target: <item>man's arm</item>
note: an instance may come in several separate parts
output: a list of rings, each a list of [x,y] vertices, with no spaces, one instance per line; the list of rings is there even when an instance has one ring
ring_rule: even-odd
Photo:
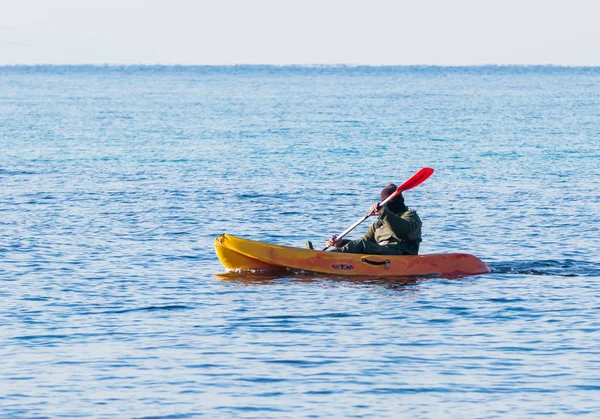
[[[375,242],[375,237],[376,223],[372,223],[372,224],[368,230],[365,234],[362,239],[365,240]]]
[[[398,238],[407,236],[414,232],[418,228],[418,224],[416,220],[412,220],[404,218],[390,211],[384,207],[381,215],[380,220],[390,228]]]

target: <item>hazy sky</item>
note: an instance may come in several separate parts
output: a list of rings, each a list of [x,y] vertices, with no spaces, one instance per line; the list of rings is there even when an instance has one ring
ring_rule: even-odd
[[[455,65],[509,64],[600,65],[600,1],[596,0],[348,0],[69,0],[0,0],[0,64],[74,63],[177,64],[361,64],[384,65],[423,64]]]

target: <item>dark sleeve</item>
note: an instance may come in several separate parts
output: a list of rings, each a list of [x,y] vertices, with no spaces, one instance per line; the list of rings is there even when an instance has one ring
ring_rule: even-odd
[[[373,223],[365,234],[362,239],[365,240],[375,242],[375,237],[376,223],[377,222]]]
[[[402,218],[402,217],[390,211],[384,207],[383,213],[379,219],[393,231],[395,236],[399,238],[405,238],[413,232],[418,228],[418,223],[414,220]]]

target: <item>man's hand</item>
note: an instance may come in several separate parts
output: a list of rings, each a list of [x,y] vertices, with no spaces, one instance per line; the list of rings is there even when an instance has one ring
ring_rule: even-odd
[[[374,216],[376,215],[378,216],[383,214],[383,206],[381,206],[379,202],[377,202],[371,206],[370,211],[371,211],[370,216]]]
[[[336,235],[334,235],[326,242],[326,246],[329,247],[339,247],[341,240],[338,240]]]

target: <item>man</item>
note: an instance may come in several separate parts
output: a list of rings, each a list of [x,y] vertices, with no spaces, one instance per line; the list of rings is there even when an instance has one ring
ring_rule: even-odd
[[[417,255],[421,240],[421,229],[422,223],[416,212],[408,209],[404,203],[404,199],[401,194],[382,207],[377,203],[371,206],[371,215],[378,215],[379,219],[372,225],[362,239],[353,241],[347,240],[337,240],[335,236],[325,243],[328,246],[337,248],[332,251],[342,252],[387,255]],[[390,184],[381,191],[381,202],[389,196],[398,189],[396,185]]]

